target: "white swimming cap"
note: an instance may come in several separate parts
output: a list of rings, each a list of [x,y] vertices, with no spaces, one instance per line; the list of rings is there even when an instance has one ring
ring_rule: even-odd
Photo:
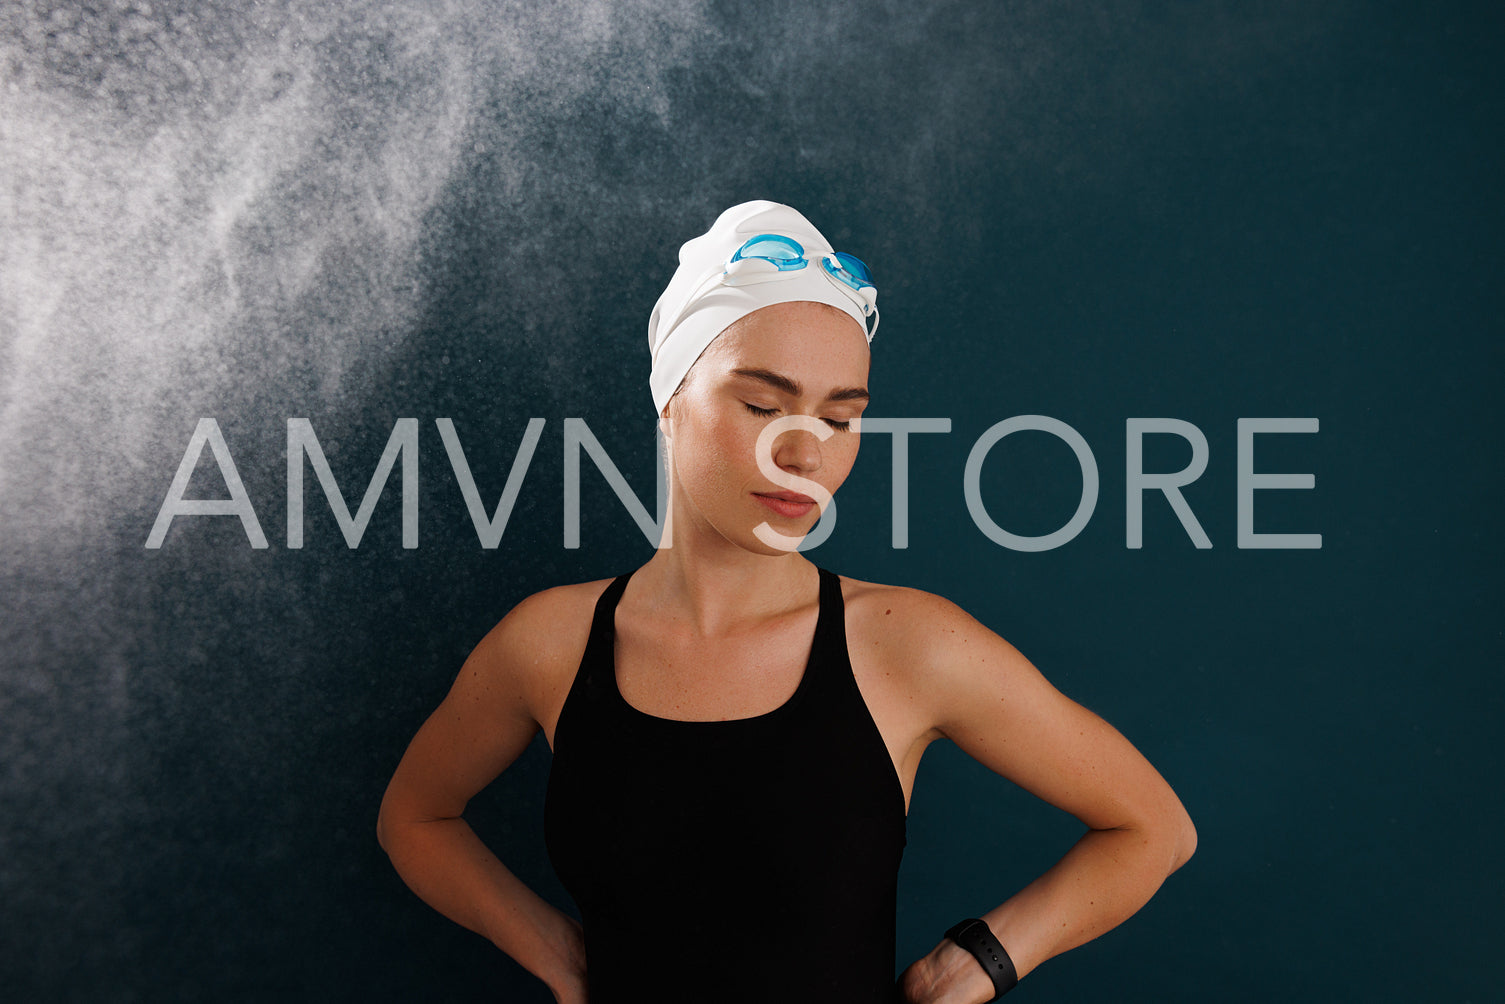
[[[764,306],[793,301],[813,301],[837,307],[852,317],[867,340],[871,341],[862,307],[817,265],[785,273],[778,280],[734,286],[711,282],[712,277],[720,274],[733,254],[752,236],[774,234],[795,238],[808,254],[829,253],[835,250],[802,214],[787,205],[761,200],[736,205],[721,213],[708,232],[681,245],[678,268],[654,307],[647,327],[652,359],[650,386],[658,415],[700,355],[731,323]]]

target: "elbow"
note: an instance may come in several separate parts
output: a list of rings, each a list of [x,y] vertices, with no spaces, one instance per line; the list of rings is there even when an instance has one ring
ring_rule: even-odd
[[[376,835],[378,844],[389,857],[393,854],[394,848],[399,839],[399,822],[390,797],[384,796],[378,814],[376,825]]]
[[[407,799],[387,797],[383,801],[376,820],[376,835],[379,846],[396,864],[399,857],[406,857],[412,853],[415,839],[419,839],[421,830],[429,823],[451,818],[458,818],[422,812]]]
[[[1176,871],[1190,859],[1196,850],[1198,838],[1195,826],[1183,807],[1178,806],[1179,810],[1175,838],[1174,851],[1170,872]]]
[[[1152,859],[1156,864],[1148,866],[1163,868],[1163,875],[1167,877],[1179,869],[1191,858],[1197,847],[1198,837],[1196,829],[1187,811],[1174,795],[1169,795],[1159,806],[1147,813],[1137,827],[1143,836],[1147,862]]]
[[[388,844],[389,838],[389,829],[384,811],[379,811],[376,823],[376,835],[377,841],[382,850],[390,855],[390,849]]]

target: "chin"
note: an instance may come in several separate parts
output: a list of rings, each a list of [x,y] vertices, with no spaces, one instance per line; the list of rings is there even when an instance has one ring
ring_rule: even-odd
[[[747,536],[748,541],[747,548],[756,552],[772,556],[782,555],[793,553],[814,528],[818,520],[818,516],[809,527],[781,526],[771,520],[759,520],[749,528]],[[755,527],[766,521],[772,530],[787,537],[798,537],[797,541],[787,548],[766,542],[758,534]]]

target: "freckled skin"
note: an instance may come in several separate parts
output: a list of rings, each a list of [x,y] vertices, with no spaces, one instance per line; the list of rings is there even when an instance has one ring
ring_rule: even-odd
[[[799,301],[762,307],[728,327],[699,358],[665,408],[661,423],[671,456],[670,472],[675,543],[708,530],[741,549],[771,555],[787,553],[762,541],[753,531],[763,521],[785,536],[805,535],[821,518],[817,508],[798,518],[781,517],[754,499],[751,493],[786,490],[768,479],[759,468],[755,453],[758,436],[772,419],[799,413],[838,425],[860,417],[865,401],[822,401],[832,387],[866,387],[871,357],[865,336],[850,315],[823,304]],[[861,441],[857,431],[848,429],[821,440],[811,432],[793,429],[774,439],[772,461],[782,470],[817,483],[833,496],[850,473]],[[742,368],[774,371],[796,381],[805,392],[798,398],[732,372]],[[775,412],[770,415],[755,414],[749,406]]]

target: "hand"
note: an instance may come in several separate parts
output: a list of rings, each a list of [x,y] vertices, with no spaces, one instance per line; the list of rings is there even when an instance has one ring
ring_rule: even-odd
[[[906,968],[899,978],[900,1000],[905,1004],[982,1004],[992,1000],[995,994],[991,980],[975,957],[948,938],[943,940],[935,949]]]

